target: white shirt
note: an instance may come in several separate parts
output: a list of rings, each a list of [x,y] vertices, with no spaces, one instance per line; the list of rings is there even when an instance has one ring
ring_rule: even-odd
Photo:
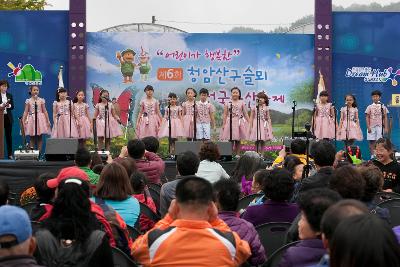
[[[203,178],[207,180],[211,183],[212,183],[216,182],[222,178],[227,179],[229,178],[229,176],[220,164],[216,162],[211,162],[208,160],[203,160],[202,162],[201,160],[196,176]]]
[[[8,100],[7,97],[6,93],[2,94],[4,93],[1,93],[2,101],[2,106],[5,106]],[[7,108],[5,108],[3,114],[7,114]]]

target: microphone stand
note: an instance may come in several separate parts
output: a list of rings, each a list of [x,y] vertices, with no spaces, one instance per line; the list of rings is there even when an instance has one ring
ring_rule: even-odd
[[[345,143],[346,149],[349,144],[348,142],[349,142],[349,118],[350,120],[349,108],[347,104],[346,107],[347,105],[346,109],[347,107],[346,122],[346,141]]]
[[[315,115],[317,107],[315,101],[314,104],[312,115],[312,134],[315,135],[315,119],[316,121]]]
[[[293,101],[292,112],[292,139],[294,139],[295,121],[295,113],[297,104],[295,100]]]
[[[127,120],[125,128],[125,132],[124,139],[128,138],[127,137],[128,123],[129,125],[130,119],[130,113],[132,100],[130,97],[129,101],[128,110],[127,116]]]
[[[256,141],[256,152],[259,153],[259,146],[260,136],[259,138],[260,132],[260,121],[259,106],[259,102],[257,99],[256,110],[256,125],[257,123],[256,130],[256,136],[257,134]]]
[[[103,119],[105,119],[104,136],[104,150],[106,149],[107,137],[107,125],[109,128],[108,121],[109,115],[108,113],[109,109],[108,104],[108,100],[105,106],[105,116],[104,114],[105,118]]]
[[[336,120],[337,115],[336,117],[336,111],[335,102],[332,102],[332,106],[334,111],[334,141],[335,148],[336,150],[337,135],[336,137],[337,133]]]
[[[233,142],[232,137],[232,116],[233,118],[232,109],[232,102],[230,102],[229,112],[230,114],[229,113],[230,122],[229,127],[230,125],[230,134],[229,132],[230,136],[230,142]]]
[[[69,138],[72,138],[72,102],[73,101],[69,100]]]
[[[382,125],[381,130],[381,136],[383,139],[384,135],[384,126],[385,128],[384,121],[384,113],[383,106],[382,102],[379,102],[381,110],[381,121]]]
[[[168,136],[169,154],[171,157],[171,142],[172,144],[171,135],[171,105],[169,99],[168,102]]]
[[[193,128],[194,135],[192,141],[196,141],[197,137],[197,130],[196,126],[197,128],[196,122],[197,124],[196,119],[196,102],[194,99],[193,110],[193,124],[194,130]]]
[[[96,118],[93,118],[93,137],[95,149],[96,153],[99,150],[98,147],[97,130],[96,125],[97,124],[96,122]]]
[[[35,122],[35,149],[39,150],[38,149],[38,133],[37,129],[38,125],[37,110],[38,107],[36,99],[34,105]]]

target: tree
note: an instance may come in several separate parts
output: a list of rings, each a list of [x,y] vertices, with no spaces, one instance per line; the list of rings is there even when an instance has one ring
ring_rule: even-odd
[[[44,0],[0,0],[0,10],[44,10],[44,7],[49,4]]]
[[[303,82],[297,85],[290,91],[289,96],[291,101],[296,101],[299,103],[309,103],[312,98],[313,98],[314,90],[314,85],[312,80],[308,80],[310,81]]]
[[[228,31],[228,33],[264,33],[264,31],[263,30],[255,29],[250,27],[246,27],[240,26],[239,27],[235,27]]]

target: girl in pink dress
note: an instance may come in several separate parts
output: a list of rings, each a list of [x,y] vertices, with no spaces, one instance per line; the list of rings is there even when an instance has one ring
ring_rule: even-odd
[[[334,120],[334,108],[331,103],[328,103],[328,99],[329,95],[327,91],[321,91],[319,96],[320,104],[317,104],[316,107],[313,119],[313,132],[317,139],[331,139],[335,138],[335,128],[336,124]]]
[[[169,137],[169,119],[170,117],[171,131],[171,138],[170,147],[171,155],[174,155],[175,147],[175,141],[180,137],[184,136],[183,126],[182,121],[182,108],[179,106],[177,106],[177,95],[174,93],[169,93],[168,97],[170,102],[170,106],[166,108],[165,115],[160,128],[158,137],[160,138],[165,137]],[[169,112],[171,114],[169,117]]]
[[[38,142],[38,147],[35,149],[41,150],[42,146],[42,135],[51,134],[49,117],[45,105],[45,100],[39,97],[39,87],[36,85],[31,85],[29,95],[30,93],[31,97],[25,101],[25,107],[22,120],[24,124],[25,135],[30,137],[30,147],[34,149],[35,139],[36,138]],[[35,105],[37,109],[37,130],[35,136]]]
[[[244,140],[247,139],[248,133],[248,126],[249,118],[247,108],[243,100],[241,100],[241,90],[237,87],[231,88],[231,102],[225,103],[224,108],[223,119],[223,123],[220,136],[220,140],[228,140],[232,141],[233,148],[236,156],[239,156],[240,148],[240,140]],[[230,140],[230,113],[232,113],[232,140]]]
[[[77,138],[79,137],[75,118],[74,113],[70,114],[70,111],[72,111],[72,103],[66,99],[68,95],[66,88],[58,88],[56,95],[56,101],[53,102],[53,127],[51,137],[54,138]]]
[[[251,111],[250,122],[250,128],[249,140],[256,142],[257,151],[262,152],[262,148],[264,147],[265,141],[270,141],[273,137],[272,130],[272,126],[269,109],[269,100],[267,95],[263,92],[259,92],[257,95],[257,104],[256,106],[253,107]],[[258,110],[259,122],[258,127],[257,126],[257,106],[259,106]],[[257,135],[257,127],[258,128],[258,137]]]
[[[116,114],[112,104],[109,99],[109,91],[102,89],[99,96],[98,103],[95,107],[94,117],[96,118],[96,131],[100,148],[103,147],[109,151],[110,149],[111,138],[117,137],[122,135],[122,131],[120,127],[120,118]]]
[[[162,116],[160,112],[158,100],[153,98],[154,90],[151,85],[147,85],[144,90],[146,94],[146,98],[140,101],[140,108],[136,125],[136,135],[138,139],[143,138],[147,136],[152,136],[157,137]]]
[[[92,122],[89,113],[89,106],[88,104],[84,102],[85,96],[85,94],[83,90],[79,90],[81,91],[78,91],[75,98],[74,99],[73,111],[77,122],[77,125],[79,137],[81,143],[85,143],[86,139],[88,139],[92,137]]]
[[[184,137],[186,137],[188,141],[193,140],[194,138],[194,111],[195,99],[197,95],[195,89],[191,88],[187,88],[186,91],[187,101],[185,101],[182,105],[183,115],[183,119]]]
[[[346,106],[341,108],[341,115],[339,125],[338,140],[344,140],[346,146],[353,144],[355,140],[360,141],[364,138],[360,127],[356,99],[354,95],[349,94],[345,96]]]

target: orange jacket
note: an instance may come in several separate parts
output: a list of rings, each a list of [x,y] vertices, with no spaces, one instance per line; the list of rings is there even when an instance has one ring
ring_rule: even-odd
[[[168,214],[156,224],[154,228],[136,240],[132,247],[132,257],[145,267],[156,266],[238,266],[247,260],[251,253],[248,243],[240,238],[236,233],[232,232],[222,220],[218,219],[211,223],[204,221],[184,220],[180,219],[173,221]]]

